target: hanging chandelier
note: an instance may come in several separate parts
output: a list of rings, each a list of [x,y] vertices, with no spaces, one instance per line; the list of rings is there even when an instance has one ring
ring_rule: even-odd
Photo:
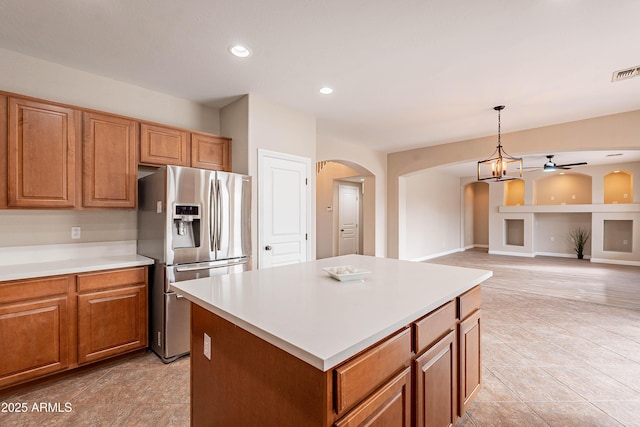
[[[482,181],[486,180],[505,181],[517,178],[522,177],[522,168],[523,162],[522,158],[513,157],[507,154],[502,147],[501,143],[500,112],[506,107],[502,105],[493,108],[498,112],[498,144],[496,149],[488,159],[484,160],[478,161],[477,180]],[[513,164],[509,167],[507,166]]]

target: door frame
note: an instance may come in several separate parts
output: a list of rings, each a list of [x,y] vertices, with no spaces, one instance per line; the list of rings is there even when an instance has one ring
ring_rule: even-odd
[[[306,218],[304,218],[308,237],[306,241],[306,261],[312,260],[311,253],[311,238],[310,234],[311,220],[311,211],[312,207],[311,200],[311,186],[312,186],[310,173],[311,169],[311,159],[304,157],[278,152],[258,148],[258,192],[257,196],[258,214],[257,224],[258,228],[258,245],[256,253],[258,269],[263,268],[262,249],[265,243],[264,232],[264,203],[263,198],[265,194],[264,183],[265,182],[264,175],[265,172],[264,159],[268,157],[286,161],[290,161],[304,164],[306,168],[307,185],[305,187],[306,209]]]
[[[340,256],[340,244],[341,240],[340,229],[341,229],[340,214],[342,212],[341,199],[341,187],[349,187],[356,190],[357,198],[357,206],[358,212],[357,216],[356,239],[356,253],[361,255],[361,244],[362,236],[361,232],[362,212],[363,209],[362,204],[362,187],[361,183],[352,181],[336,180],[337,189],[336,189],[337,203],[333,204],[337,207],[337,212],[335,216],[334,227],[334,235],[336,238],[336,245],[334,253],[334,256]]]

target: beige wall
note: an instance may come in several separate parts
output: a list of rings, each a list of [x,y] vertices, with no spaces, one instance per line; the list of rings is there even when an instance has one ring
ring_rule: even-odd
[[[404,231],[400,241],[399,259],[422,260],[443,254],[458,251],[460,247],[461,236],[460,231],[460,214],[461,210],[460,181],[458,177],[445,174],[438,171],[428,170],[400,178],[400,194],[404,204],[401,209],[400,220],[400,229]]]
[[[259,250],[258,246],[258,150],[261,149],[309,158],[311,162],[310,181],[310,199],[311,210],[310,214],[309,237],[310,242],[315,242],[316,217],[315,208],[315,174],[313,170],[316,160],[316,121],[314,116],[302,113],[277,104],[253,94],[249,94],[220,110],[221,127],[234,141],[238,140],[238,149],[232,150],[232,160],[234,172],[246,173],[253,177],[252,184],[252,233],[254,266],[258,265]],[[315,244],[310,244],[311,259],[315,259]]]
[[[206,132],[219,133],[219,112],[196,103],[154,91],[9,51],[0,48],[0,90],[73,105]],[[76,211],[2,210],[0,214],[0,247],[27,245],[126,240],[135,240],[137,223],[135,211],[117,210],[87,211]],[[79,240],[70,240],[70,226],[81,226],[83,237]]]
[[[502,142],[511,155],[522,155],[530,153],[575,151],[607,149],[611,150],[640,149],[640,110],[618,114],[505,134],[502,135]],[[496,137],[492,136],[389,154],[387,174],[387,254],[391,257],[398,257],[399,225],[399,185],[400,177],[419,171],[439,166],[477,160],[485,157],[495,149]],[[593,203],[599,203],[596,197],[595,184]],[[503,203],[503,197],[497,204]]]
[[[473,245],[480,247],[488,247],[489,225],[489,184],[479,182],[473,184],[474,191],[473,206],[474,213],[473,218]]]

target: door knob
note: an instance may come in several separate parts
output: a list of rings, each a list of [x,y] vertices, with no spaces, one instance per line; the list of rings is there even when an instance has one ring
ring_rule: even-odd
[[[272,247],[270,245],[266,245],[264,249],[268,251],[272,250]]]

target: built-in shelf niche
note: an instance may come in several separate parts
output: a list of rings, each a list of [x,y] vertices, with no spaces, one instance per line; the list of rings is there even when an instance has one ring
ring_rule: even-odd
[[[524,180],[518,179],[513,179],[515,180],[506,181],[504,191],[504,206],[521,206],[525,204],[524,200],[525,198],[525,184]]]
[[[628,172],[620,170],[609,172],[604,177],[604,203],[608,204],[633,203],[633,175]]]
[[[623,252],[632,253],[633,224],[633,220],[604,220],[603,249],[605,251]]]
[[[507,245],[524,247],[524,219],[505,219],[505,244]]]
[[[554,172],[552,175],[539,178],[534,181],[534,205],[559,205],[582,204],[592,204],[592,176],[583,174],[563,172]]]

